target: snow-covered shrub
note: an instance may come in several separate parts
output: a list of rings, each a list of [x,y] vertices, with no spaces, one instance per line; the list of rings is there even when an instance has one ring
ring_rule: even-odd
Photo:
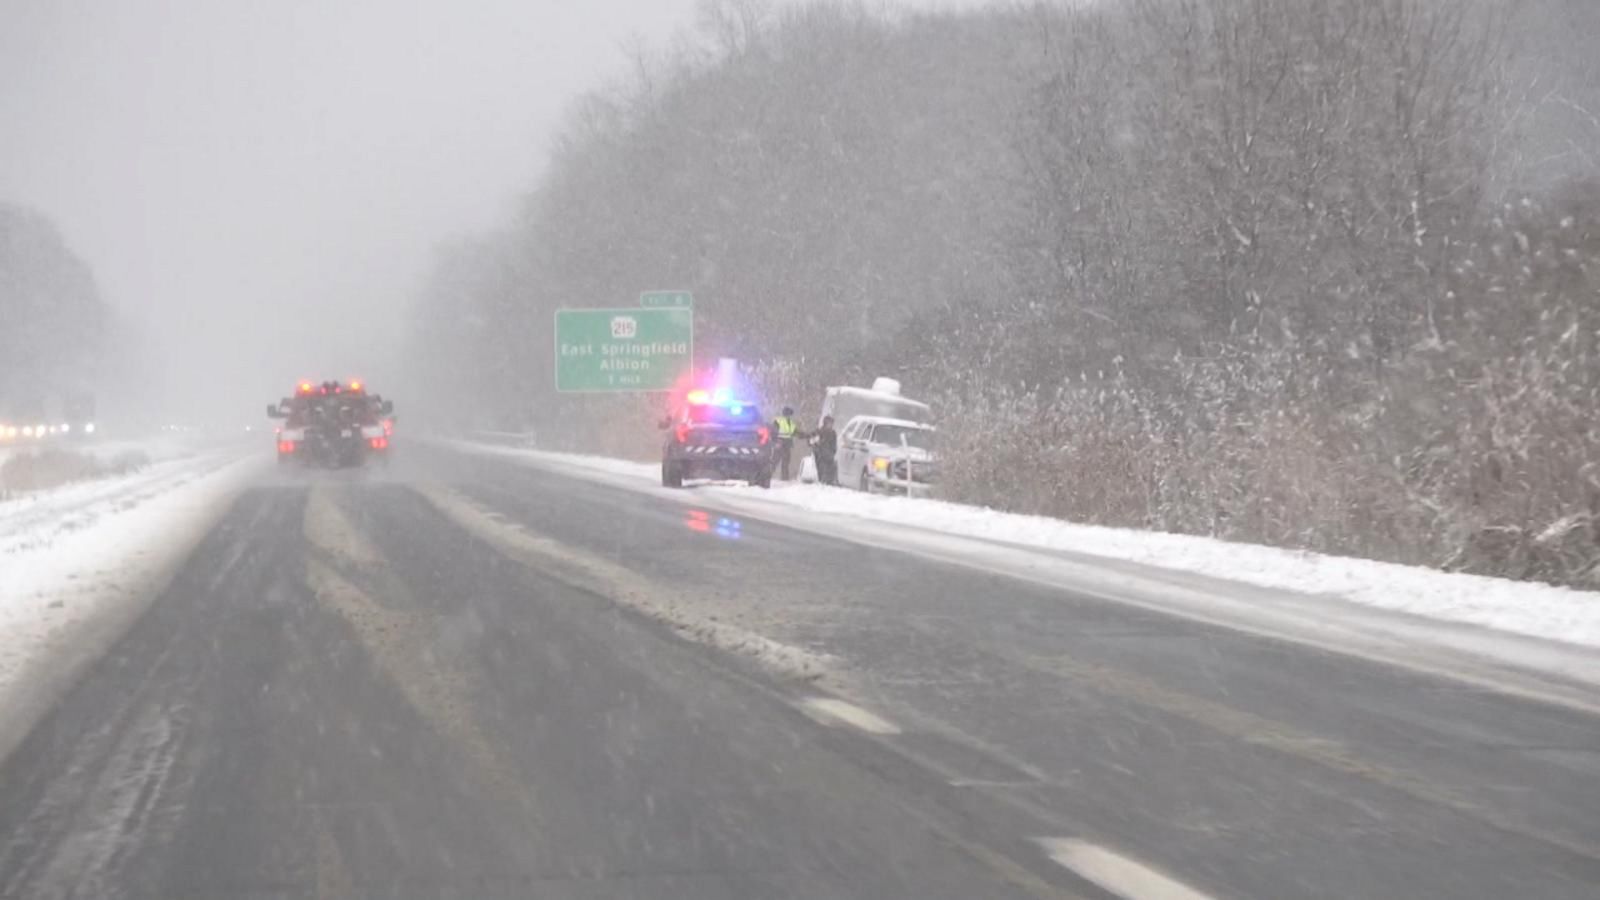
[[[0,463],[0,498],[9,494],[46,489],[77,481],[121,475],[140,470],[150,464],[149,457],[139,451],[124,451],[104,460],[91,454],[56,448],[16,452]]]

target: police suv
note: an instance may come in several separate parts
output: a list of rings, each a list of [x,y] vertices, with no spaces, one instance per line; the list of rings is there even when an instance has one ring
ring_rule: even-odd
[[[682,487],[684,479],[697,478],[736,479],[765,488],[770,486],[773,464],[771,432],[755,404],[734,399],[724,391],[693,390],[688,393],[680,409],[660,424],[670,431],[663,445],[661,475],[662,485],[673,488]]]

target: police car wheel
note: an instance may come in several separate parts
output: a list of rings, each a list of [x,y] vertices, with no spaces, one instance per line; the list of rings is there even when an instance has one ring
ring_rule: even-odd
[[[664,487],[675,488],[682,487],[683,475],[680,466],[669,460],[663,460],[662,467],[662,483]]]
[[[869,493],[873,493],[871,477],[868,470],[863,469],[860,476],[859,487],[862,492]]]

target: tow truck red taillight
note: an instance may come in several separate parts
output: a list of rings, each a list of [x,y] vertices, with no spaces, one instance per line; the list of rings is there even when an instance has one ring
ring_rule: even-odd
[[[766,426],[759,426],[757,430],[758,437],[760,445],[765,445],[769,443],[770,439],[770,429]]]
[[[293,441],[285,440],[280,440],[277,445],[278,452],[281,454],[288,454],[294,452],[295,448],[295,444]]]
[[[383,437],[375,437],[370,439],[370,444],[373,449],[382,450],[387,448],[388,444],[387,438]]]

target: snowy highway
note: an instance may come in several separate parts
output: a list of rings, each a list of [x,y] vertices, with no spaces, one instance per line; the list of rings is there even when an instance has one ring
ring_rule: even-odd
[[[1101,596],[784,524],[782,511],[747,516],[725,488],[667,496],[447,445],[411,444],[386,468],[321,473],[229,466],[238,486],[216,496],[215,520],[122,634],[55,694],[0,767],[0,897],[1111,898],[1591,898],[1600,894],[1600,718],[1587,703],[1460,679],[1105,599]]]
[[[262,3],[22,0],[0,12],[0,900],[289,900],[293,898],[641,900],[1600,900],[1600,52],[1600,0],[531,0]]]

